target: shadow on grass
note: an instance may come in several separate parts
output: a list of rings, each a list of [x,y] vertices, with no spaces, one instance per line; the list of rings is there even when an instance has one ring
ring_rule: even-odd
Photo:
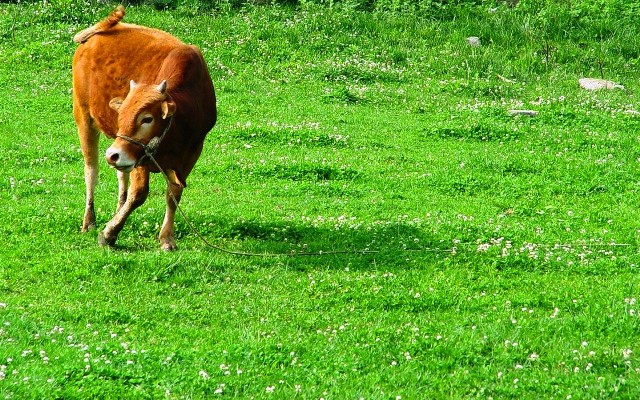
[[[214,218],[207,226],[196,233],[188,225],[181,223],[178,230],[183,234],[197,237],[201,236],[210,243],[226,250],[259,255],[264,257],[302,255],[318,257],[329,255],[345,257],[362,256],[379,258],[388,256],[397,258],[400,253],[425,254],[447,254],[451,246],[444,239],[431,236],[419,224],[408,221],[384,221],[365,224],[337,219],[318,224],[283,221],[234,221]],[[202,222],[195,220],[195,227],[204,226]],[[205,249],[208,245],[197,238]],[[312,257],[300,257],[299,260],[308,260]],[[209,247],[213,251],[217,250]]]

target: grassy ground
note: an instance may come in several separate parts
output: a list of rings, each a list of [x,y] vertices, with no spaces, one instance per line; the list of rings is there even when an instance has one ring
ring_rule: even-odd
[[[82,161],[71,112],[70,73],[74,33],[104,17],[112,6],[50,3],[0,4],[0,26],[8,26],[0,43],[0,168],[0,231],[3,241],[0,281],[0,396],[7,398],[355,398],[378,399],[462,398],[637,398],[640,394],[638,209],[637,78],[639,26],[630,24],[601,36],[581,24],[562,30],[545,17],[502,5],[492,12],[482,6],[442,19],[429,15],[366,13],[338,7],[261,7],[225,12],[202,12],[186,7],[165,11],[129,6],[126,21],[160,28],[202,48],[219,95],[219,122],[209,136],[181,204],[200,233],[224,248],[257,252],[376,250],[373,254],[251,258],[226,255],[206,248],[181,218],[177,223],[179,252],[161,253],[156,238],[164,207],[162,178],[153,176],[151,198],[129,220],[114,251],[98,248],[95,233],[79,234],[84,201]],[[96,200],[99,226],[107,222],[116,205],[116,176],[103,162]],[[582,76],[604,77],[624,84],[625,90],[585,92],[576,83]],[[538,110],[535,118],[509,116],[508,109]],[[478,35],[484,45],[470,48],[464,38]]]

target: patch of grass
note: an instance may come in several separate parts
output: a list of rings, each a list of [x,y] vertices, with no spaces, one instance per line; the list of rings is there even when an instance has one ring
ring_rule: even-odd
[[[601,2],[609,8],[595,8],[585,2],[522,1],[514,8],[505,3],[366,1],[280,3],[266,6],[243,2],[153,2],[128,6],[126,21],[160,28],[202,48],[219,96],[219,122],[209,135],[181,203],[190,222],[207,239],[227,249],[259,253],[370,251],[312,257],[237,257],[209,250],[181,217],[177,217],[178,253],[160,253],[156,238],[164,211],[164,181],[154,175],[149,200],[129,218],[114,250],[99,249],[95,232],[79,234],[84,197],[81,155],[72,117],[70,71],[73,34],[105,16],[112,6],[101,2],[28,2],[0,4],[0,36],[0,102],[1,234],[4,240],[0,268],[0,396],[10,398],[404,398],[638,398],[638,228],[638,181],[636,50],[638,28],[632,19],[635,2]],[[102,163],[96,198],[98,225],[102,228],[116,208],[116,175]],[[585,92],[576,83],[584,75],[617,80],[626,90]],[[537,117],[511,117],[510,109],[533,109]],[[467,46],[468,36],[480,36],[482,47]],[[614,9],[626,23],[612,23]]]

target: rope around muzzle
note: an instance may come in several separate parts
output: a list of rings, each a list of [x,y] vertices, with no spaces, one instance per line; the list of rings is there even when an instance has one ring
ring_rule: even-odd
[[[153,137],[148,143],[144,143],[131,137],[122,135],[120,134],[116,134],[116,138],[120,138],[131,143],[139,146],[143,149],[145,154],[139,158],[134,166],[134,168],[140,165],[144,161],[145,157],[151,158],[158,168],[164,173],[164,172],[158,165],[153,156],[159,147],[164,137],[171,127],[173,120],[173,116],[170,116],[167,125],[160,136]]]

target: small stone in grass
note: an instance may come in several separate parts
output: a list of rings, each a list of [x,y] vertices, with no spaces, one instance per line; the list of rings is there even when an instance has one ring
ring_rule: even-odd
[[[584,89],[589,90],[612,89],[624,89],[624,86],[621,85],[614,82],[602,79],[592,78],[580,78],[579,81],[579,85]]]
[[[473,36],[469,37],[467,37],[466,40],[469,45],[473,47],[479,47],[481,46],[481,42],[479,37]]]
[[[537,115],[538,113],[537,111],[531,110],[509,110],[508,113],[513,116],[523,115],[532,117]]]

